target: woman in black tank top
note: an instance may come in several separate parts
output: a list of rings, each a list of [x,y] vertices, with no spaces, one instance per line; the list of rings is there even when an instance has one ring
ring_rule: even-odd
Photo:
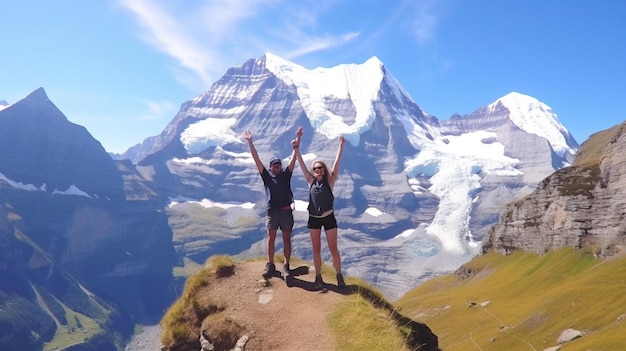
[[[333,207],[334,203],[333,187],[338,177],[339,167],[342,156],[345,143],[345,138],[340,135],[338,149],[332,170],[329,170],[327,166],[323,161],[319,160],[314,161],[312,165],[311,171],[308,170],[298,149],[299,143],[294,140],[292,144],[294,148],[298,162],[309,185],[309,203],[308,207],[309,217],[307,226],[311,237],[313,253],[313,258],[316,275],[314,287],[317,291],[323,289],[325,284],[322,279],[321,274],[321,230],[324,229],[336,274],[337,282],[338,287],[342,288],[346,287],[341,270],[341,260],[337,243],[338,229]],[[298,137],[300,138],[302,134],[302,130],[298,129]]]

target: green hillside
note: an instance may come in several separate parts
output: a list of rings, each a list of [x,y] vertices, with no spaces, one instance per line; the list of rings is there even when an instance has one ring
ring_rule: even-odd
[[[0,350],[39,350],[84,349],[99,347],[111,349],[122,349],[126,336],[119,330],[130,329],[129,322],[124,322],[116,307],[87,291],[74,276],[61,265],[54,258],[27,235],[16,229],[13,234],[20,246],[14,246],[24,251],[33,250],[29,269],[20,269],[0,267],[0,323]],[[6,217],[14,220],[20,220],[18,215],[11,213]]]
[[[492,253],[474,258],[455,273],[430,280],[405,295],[395,303],[401,312],[408,317],[428,325],[439,338],[439,346],[443,351],[468,350],[542,350],[559,345],[556,340],[564,330],[570,328],[582,331],[585,335],[562,345],[561,351],[612,350],[625,350],[626,343],[626,255],[603,260],[596,259],[590,249],[582,250],[563,248],[541,256],[521,251],[505,256]]]

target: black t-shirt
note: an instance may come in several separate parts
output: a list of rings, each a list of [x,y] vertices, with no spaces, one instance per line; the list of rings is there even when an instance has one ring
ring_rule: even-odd
[[[267,205],[268,209],[276,209],[290,206],[293,200],[293,195],[291,189],[290,181],[293,173],[287,168],[283,170],[276,176],[271,175],[266,168],[262,169],[261,176],[264,184],[267,201]]]

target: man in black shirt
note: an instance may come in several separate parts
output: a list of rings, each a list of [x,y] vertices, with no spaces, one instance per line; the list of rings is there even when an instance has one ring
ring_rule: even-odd
[[[282,233],[285,260],[283,266],[282,274],[287,283],[291,278],[289,263],[291,254],[291,234],[294,224],[294,220],[292,210],[293,196],[290,183],[296,159],[294,150],[298,147],[300,138],[303,132],[301,126],[296,133],[297,137],[294,143],[294,148],[288,166],[283,170],[281,160],[276,157],[272,158],[269,163],[269,171],[262,163],[254,146],[252,139],[252,133],[248,131],[243,132],[243,137],[247,140],[251,153],[264,184],[267,201],[267,211],[265,223],[267,231],[267,262],[263,276],[267,279],[274,275],[276,271],[274,262],[275,244],[276,235],[279,227]]]

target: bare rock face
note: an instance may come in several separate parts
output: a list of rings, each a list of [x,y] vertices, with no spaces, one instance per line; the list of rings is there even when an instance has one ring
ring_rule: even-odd
[[[582,145],[573,165],[557,171],[542,181],[532,194],[517,202],[508,205],[496,225],[492,227],[483,241],[483,253],[492,250],[504,254],[520,249],[541,254],[560,247],[569,246],[576,248],[593,247],[600,256],[611,256],[620,250],[626,243],[626,122],[608,130],[595,134]]]

